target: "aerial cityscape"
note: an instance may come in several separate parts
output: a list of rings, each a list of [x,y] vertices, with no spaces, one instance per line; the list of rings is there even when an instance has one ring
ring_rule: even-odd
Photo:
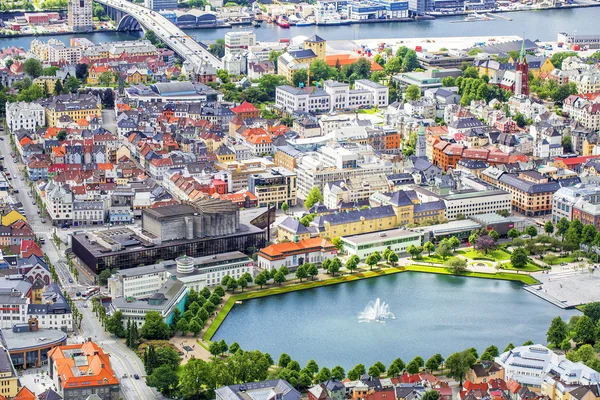
[[[600,1],[591,0],[0,0],[0,400],[140,400],[144,399],[267,400],[600,400],[600,159]]]

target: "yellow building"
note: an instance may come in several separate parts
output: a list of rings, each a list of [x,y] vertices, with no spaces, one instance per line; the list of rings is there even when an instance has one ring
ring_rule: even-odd
[[[219,162],[232,162],[236,160],[236,155],[234,151],[227,146],[223,145],[221,145],[216,149],[215,153]],[[208,149],[208,144],[207,147]]]
[[[584,156],[589,156],[594,154],[594,149],[595,147],[598,143],[598,136],[596,135],[590,135],[589,137],[585,137],[582,144],[582,151],[581,155]]]
[[[87,84],[92,85],[96,85],[100,84],[100,77],[104,74],[112,74],[110,83],[116,83],[115,75],[110,67],[102,65],[95,65],[89,68],[87,80]]]
[[[304,41],[303,50],[289,51],[283,54],[278,58],[277,69],[277,73],[282,76],[286,77],[287,80],[291,82],[294,72],[302,69],[309,70],[311,62],[318,60],[326,62],[326,41],[317,35],[314,35]]]
[[[527,55],[528,69],[529,72],[532,73],[535,78],[539,77],[540,73],[548,73],[552,72],[555,68],[551,62],[549,58],[533,56]],[[515,64],[517,60],[513,60],[511,56],[508,63]]]
[[[8,352],[4,347],[0,346],[0,364],[2,367],[0,370],[0,395],[6,398],[12,398],[16,396],[19,391],[18,377],[10,356]]]
[[[482,361],[475,364],[467,371],[466,380],[470,381],[475,384],[487,383],[491,381],[496,379],[500,379],[504,380],[505,376],[502,366],[492,361]]]
[[[292,217],[288,217],[280,223],[277,228],[278,238],[278,242],[284,242],[288,241],[293,242],[297,239],[298,240],[306,240],[311,238],[311,234],[309,229],[299,222],[300,221]]]
[[[33,83],[39,86],[43,89],[44,89],[44,85],[49,94],[54,94],[54,93],[55,88],[57,80],[59,79],[53,76],[41,76],[39,77],[34,79]]]
[[[127,83],[132,84],[138,84],[145,83],[148,81],[148,77],[149,75],[147,70],[143,70],[133,69],[127,71],[127,77],[126,79]]]
[[[99,97],[89,94],[91,95],[81,95],[75,100],[68,102],[68,106],[62,101],[56,99],[46,106],[45,115],[46,113],[46,122],[47,126],[56,126],[61,116],[66,115],[70,117],[74,121],[78,121],[89,116],[100,116],[102,111],[101,103],[98,98]]]
[[[397,217],[391,205],[361,210],[351,211],[345,213],[331,214],[316,217],[311,224],[317,231],[317,235],[323,238],[332,238],[380,231],[395,228],[397,225]]]
[[[45,286],[43,281],[40,279],[36,279],[33,284],[32,287],[32,295],[31,300],[32,304],[42,304],[43,296],[43,291]]]
[[[26,217],[15,210],[11,210],[10,212],[5,215],[4,214],[1,218],[2,224],[4,226],[9,226],[13,224],[15,222],[19,220],[27,221]]]
[[[480,76],[485,75],[492,77],[498,70],[515,70],[516,61],[511,58],[510,57],[507,63],[501,63],[493,59],[483,60],[476,60],[474,65]],[[528,71],[535,77],[539,77],[540,73],[551,73],[554,67],[549,58],[527,55]]]
[[[569,392],[567,396],[566,400],[600,400],[600,391],[597,385],[592,385],[590,386],[582,386]]]

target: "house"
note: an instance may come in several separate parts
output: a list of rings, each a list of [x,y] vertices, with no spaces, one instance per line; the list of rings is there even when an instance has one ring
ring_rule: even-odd
[[[496,379],[500,379],[504,380],[504,369],[497,363],[493,361],[487,361],[483,360],[475,364],[468,370],[466,375],[466,379],[476,384],[482,383],[486,383],[492,380]]]
[[[231,110],[235,115],[243,120],[245,119],[256,118],[260,118],[260,110],[247,101],[245,101],[239,105],[235,107],[231,108]]]
[[[295,271],[298,267],[306,263],[320,264],[327,259],[331,259],[337,256],[338,249],[328,240],[317,237],[316,238],[301,240],[298,239],[292,242],[280,243],[270,245],[261,249],[258,254],[258,267],[268,270],[277,269],[283,266],[287,267],[291,272]]]
[[[300,400],[300,393],[291,385],[286,381],[282,379],[275,379],[265,381],[244,383],[221,387],[215,390],[216,400],[246,400],[265,396],[269,400]]]
[[[275,74],[275,65],[273,61],[268,61],[258,62],[250,61],[248,64],[248,69],[247,74],[248,78],[253,80],[255,79],[259,79],[263,76],[267,74]]]

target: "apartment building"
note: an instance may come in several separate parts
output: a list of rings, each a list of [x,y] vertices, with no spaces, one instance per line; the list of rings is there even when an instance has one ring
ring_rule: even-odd
[[[93,15],[92,0],[68,0],[68,25],[76,32],[85,32],[94,30],[93,19]]]
[[[540,216],[552,213],[553,202],[552,201],[554,193],[561,188],[561,184],[555,181],[551,181],[537,171],[523,171],[518,174],[512,174],[503,172],[492,166],[481,172],[481,179],[486,182],[498,188],[509,192],[512,196],[512,209],[527,216]]]
[[[280,207],[284,203],[291,207],[295,206],[297,202],[297,182],[296,173],[284,168],[278,167],[260,174],[253,174],[248,177],[248,190],[258,198],[258,207],[266,207],[272,204]]]
[[[248,50],[250,46],[254,46],[256,43],[256,34],[252,31],[233,31],[225,33],[225,55],[232,54],[240,54],[243,50]]]
[[[49,217],[51,218],[53,225],[71,224],[73,220],[73,195],[71,191],[67,186],[63,186],[52,181],[50,181],[46,187],[46,194],[45,198],[46,208]]]
[[[573,186],[562,187],[554,193],[552,203],[552,222],[556,223],[565,217],[568,221],[574,220],[574,206],[577,204],[582,209],[584,203],[596,204],[600,204],[600,185],[596,184],[585,184],[581,183]]]
[[[11,133],[21,129],[27,130],[34,133],[38,127],[43,127],[46,125],[44,107],[39,104],[22,102],[11,103],[7,102],[6,105],[6,123]]]
[[[57,96],[41,101],[40,104],[45,107],[46,122],[48,126],[57,126],[61,116],[69,116],[73,121],[78,121],[83,118],[101,117],[102,107],[99,97],[91,94],[75,94],[73,95],[63,95]]]
[[[340,203],[354,203],[363,200],[367,200],[370,196],[379,191],[386,191],[390,189],[385,174],[377,174],[360,177],[350,178],[344,181],[333,182],[329,182],[324,185],[323,194],[323,202],[328,209],[337,209]]]

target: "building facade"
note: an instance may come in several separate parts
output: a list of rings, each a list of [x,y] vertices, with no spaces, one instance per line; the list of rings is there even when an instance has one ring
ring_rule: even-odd
[[[92,0],[68,0],[68,25],[76,32],[83,32],[92,31],[94,27],[93,24],[93,17]]]

